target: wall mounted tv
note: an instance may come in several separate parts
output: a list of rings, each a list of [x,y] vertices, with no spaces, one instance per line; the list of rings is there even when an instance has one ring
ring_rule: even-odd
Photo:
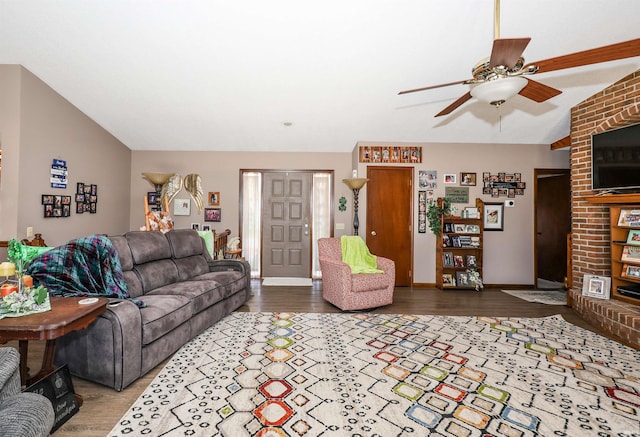
[[[629,126],[592,135],[592,190],[640,190],[640,123]]]

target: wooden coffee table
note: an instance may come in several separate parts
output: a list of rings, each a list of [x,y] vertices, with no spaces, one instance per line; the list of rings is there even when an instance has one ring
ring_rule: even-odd
[[[0,343],[17,340],[19,344],[21,381],[23,385],[29,386],[55,370],[54,362],[56,339],[70,332],[85,329],[100,315],[105,312],[109,299],[101,297],[96,302],[88,304],[80,304],[84,297],[50,297],[51,309],[50,311],[18,317],[8,317],[0,320]],[[43,356],[41,369],[33,376],[29,378],[27,366],[28,344],[29,340],[46,340],[45,350]]]

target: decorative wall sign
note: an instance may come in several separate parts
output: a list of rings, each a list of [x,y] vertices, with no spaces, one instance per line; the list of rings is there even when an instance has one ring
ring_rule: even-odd
[[[422,163],[422,146],[360,146],[359,151],[359,162],[364,163]]]
[[[75,197],[76,205],[76,213],[81,214],[86,212],[92,214],[97,212],[97,185],[88,183],[78,182],[77,185],[77,189]]]
[[[67,180],[68,174],[67,167],[67,163],[65,160],[53,159],[50,174],[50,178],[51,188],[67,188]]]
[[[469,202],[469,187],[445,187],[445,197],[450,199],[451,203],[464,204]]]
[[[44,207],[44,212],[43,216],[46,218],[70,217],[71,200],[71,196],[67,196],[47,194],[43,194],[41,198],[41,202]]]
[[[493,197],[507,197],[512,198],[518,195],[524,195],[524,191],[526,187],[526,183],[521,181],[521,173],[509,173],[501,172],[492,175],[488,172],[483,172],[483,194]]]

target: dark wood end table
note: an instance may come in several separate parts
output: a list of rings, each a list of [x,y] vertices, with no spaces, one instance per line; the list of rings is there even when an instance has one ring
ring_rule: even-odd
[[[19,344],[21,381],[23,385],[29,386],[55,370],[54,361],[56,340],[69,332],[85,329],[100,315],[105,312],[109,299],[100,296],[95,303],[85,304],[78,303],[86,297],[50,297],[51,311],[17,317],[8,317],[0,320],[0,343],[17,340]],[[28,344],[29,340],[46,340],[45,350],[43,356],[41,369],[33,376],[29,378],[27,364]]]

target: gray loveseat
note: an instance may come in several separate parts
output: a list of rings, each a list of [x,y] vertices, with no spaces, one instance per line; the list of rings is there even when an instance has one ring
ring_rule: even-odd
[[[73,375],[105,385],[120,391],[170,356],[188,341],[245,303],[250,295],[250,266],[245,260],[212,260],[203,240],[196,231],[184,229],[163,233],[156,231],[131,231],[122,236],[109,237],[118,252],[130,296],[145,303],[146,307],[140,308],[131,300],[111,299],[104,314],[86,329],[68,334],[57,341],[56,364],[67,364]]]

